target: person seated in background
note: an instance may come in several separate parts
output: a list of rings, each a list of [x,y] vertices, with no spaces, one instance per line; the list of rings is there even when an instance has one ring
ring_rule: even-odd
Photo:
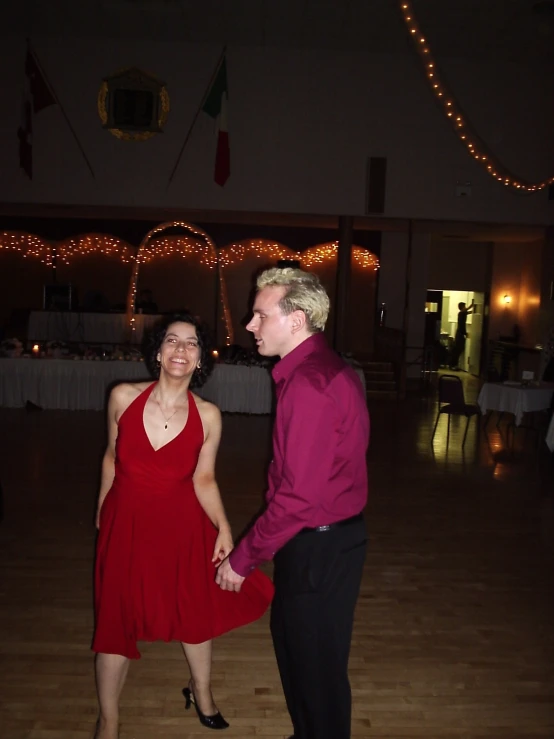
[[[140,291],[138,299],[136,305],[136,310],[138,313],[151,314],[158,314],[158,306],[154,300],[152,290],[145,288]]]

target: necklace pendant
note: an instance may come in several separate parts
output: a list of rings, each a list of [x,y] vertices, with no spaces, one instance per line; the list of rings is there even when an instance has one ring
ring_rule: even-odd
[[[168,424],[166,421],[164,429],[165,427],[166,431],[168,427]]]

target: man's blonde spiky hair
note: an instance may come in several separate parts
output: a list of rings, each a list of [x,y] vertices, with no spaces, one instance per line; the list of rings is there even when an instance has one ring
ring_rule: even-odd
[[[283,314],[288,315],[297,309],[304,312],[308,329],[311,333],[323,332],[330,309],[330,300],[317,275],[294,268],[271,268],[261,273],[257,279],[257,287],[258,291],[266,287],[277,286],[283,286],[288,289],[279,304]]]

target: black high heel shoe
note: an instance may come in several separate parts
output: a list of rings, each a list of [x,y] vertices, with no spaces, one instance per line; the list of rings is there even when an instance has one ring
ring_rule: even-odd
[[[208,728],[216,730],[220,730],[228,728],[229,724],[223,717],[220,712],[209,716],[202,713],[196,703],[193,691],[189,687],[182,689],[182,693],[185,698],[185,710],[189,710],[192,704],[195,709],[201,724]]]

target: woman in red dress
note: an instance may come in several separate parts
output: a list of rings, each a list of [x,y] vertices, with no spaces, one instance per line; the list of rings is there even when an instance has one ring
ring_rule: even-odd
[[[158,381],[116,385],[110,395],[108,409],[108,443],[103,462],[97,515],[98,537],[95,573],[95,631],[92,648],[96,653],[96,681],[100,710],[95,739],[118,739],[119,699],[131,659],[140,658],[136,641],[181,641],[192,677],[184,692],[187,708],[193,705],[203,725],[217,730],[228,726],[215,705],[210,687],[212,638],[257,619],[266,611],[274,591],[271,581],[258,570],[253,571],[239,593],[223,591],[215,583],[216,566],[233,550],[232,536],[215,477],[215,462],[221,434],[221,416],[217,407],[189,392],[204,382],[213,364],[207,333],[198,319],[186,313],[167,319],[153,337],[152,368]]]

